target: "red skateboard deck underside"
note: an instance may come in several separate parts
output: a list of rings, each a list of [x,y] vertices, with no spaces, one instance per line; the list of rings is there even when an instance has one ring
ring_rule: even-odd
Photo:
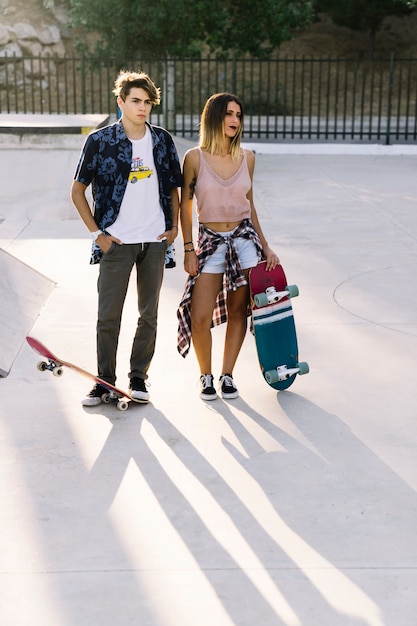
[[[53,353],[41,342],[35,338],[27,335],[26,340],[31,348],[41,356],[59,365],[67,367],[103,386],[110,392],[114,393],[119,397],[138,402],[134,397],[133,399],[129,393],[114,386],[91,373],[76,365],[61,359]]]

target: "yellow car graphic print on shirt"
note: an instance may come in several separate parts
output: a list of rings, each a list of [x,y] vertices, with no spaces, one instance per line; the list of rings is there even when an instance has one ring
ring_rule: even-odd
[[[136,183],[138,180],[148,178],[154,173],[149,167],[143,165],[143,158],[133,158],[132,161],[131,170],[128,179],[129,183]]]

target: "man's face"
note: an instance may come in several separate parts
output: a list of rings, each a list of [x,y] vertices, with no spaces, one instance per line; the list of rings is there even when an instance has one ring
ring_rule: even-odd
[[[152,108],[152,103],[147,92],[142,88],[132,88],[125,101],[118,97],[118,104],[122,112],[124,118],[131,123],[138,125],[143,125],[149,116]]]

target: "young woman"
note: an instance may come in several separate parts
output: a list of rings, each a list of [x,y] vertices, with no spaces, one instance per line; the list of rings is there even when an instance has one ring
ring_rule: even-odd
[[[228,93],[220,93],[211,96],[206,103],[201,118],[199,146],[188,151],[184,157],[182,195],[180,216],[184,245],[184,268],[189,275],[178,311],[179,326],[178,349],[184,358],[189,350],[191,337],[200,369],[200,397],[204,400],[214,400],[217,396],[212,373],[212,345],[211,326],[227,322],[222,368],[219,383],[220,393],[224,399],[236,398],[239,394],[233,379],[233,370],[246,333],[249,299],[248,279],[249,269],[255,266],[262,257],[266,259],[267,269],[273,269],[280,261],[269,247],[261,228],[253,200],[253,178],[255,154],[240,147],[243,125],[243,105],[238,97]],[[194,246],[192,234],[192,216],[194,194],[196,198],[199,228],[197,247]]]

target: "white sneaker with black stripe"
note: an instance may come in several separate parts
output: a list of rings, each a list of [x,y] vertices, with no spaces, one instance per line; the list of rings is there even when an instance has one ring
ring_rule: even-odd
[[[81,404],[84,406],[92,407],[101,404],[103,400],[102,397],[109,394],[109,390],[105,387],[98,383],[95,384],[95,385],[89,393],[89,394],[82,399]]]
[[[149,393],[144,379],[137,377],[133,377],[130,379],[129,390],[130,388],[132,398],[138,402],[145,403],[149,402],[150,398],[150,394]]]
[[[208,400],[209,401],[217,399],[217,393],[214,386],[214,380],[212,374],[202,374],[200,377],[200,398],[204,400]]]
[[[223,399],[234,399],[239,396],[239,392],[234,383],[232,375],[225,373],[220,376],[219,383],[219,387],[221,395]]]

